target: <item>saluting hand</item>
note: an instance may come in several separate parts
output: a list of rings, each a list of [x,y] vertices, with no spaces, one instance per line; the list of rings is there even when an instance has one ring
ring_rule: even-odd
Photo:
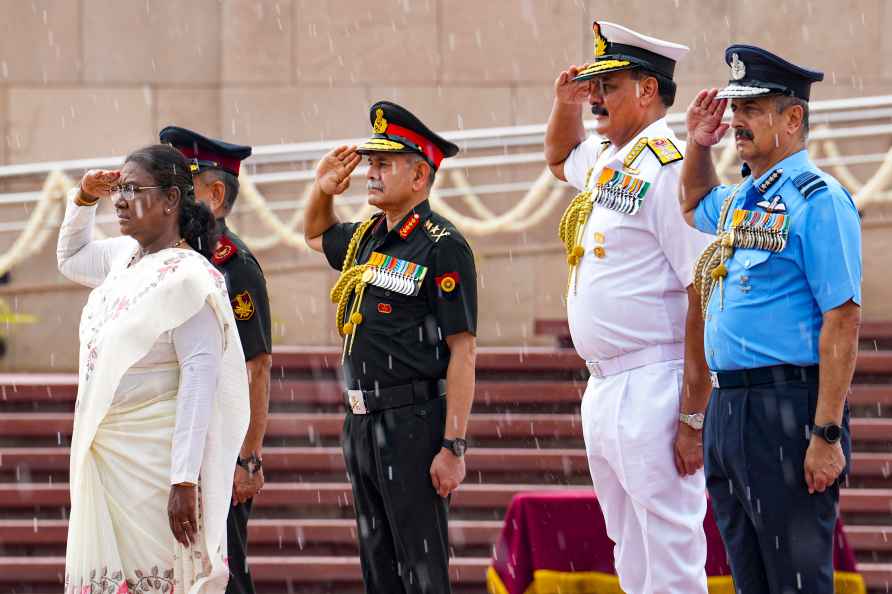
[[[442,447],[433,460],[430,471],[433,487],[441,497],[447,497],[459,486],[464,479],[466,474],[466,468],[464,458],[455,456],[452,452]]]
[[[316,168],[316,182],[324,193],[333,196],[344,193],[349,187],[351,174],[359,164],[362,158],[356,151],[356,147],[344,145],[334,149],[321,158]]]
[[[700,91],[687,110],[686,120],[688,135],[688,142],[694,142],[703,147],[709,147],[718,143],[729,129],[729,124],[721,122],[728,103],[727,99],[716,99],[718,90],[714,88]]]
[[[116,185],[120,177],[120,170],[89,170],[84,175],[80,184],[81,191],[88,196],[95,199],[104,198],[109,196],[112,188]]]
[[[832,444],[826,442],[822,437],[812,436],[805,455],[804,468],[805,480],[810,494],[823,491],[834,483],[845,467],[845,456],[840,442]]]
[[[587,103],[589,94],[590,81],[573,82],[573,78],[578,75],[580,69],[574,65],[559,74],[554,84],[555,94],[558,101],[562,103],[573,104],[583,104]]]

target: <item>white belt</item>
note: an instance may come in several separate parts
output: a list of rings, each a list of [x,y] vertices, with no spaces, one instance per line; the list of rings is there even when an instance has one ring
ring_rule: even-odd
[[[658,344],[608,359],[597,361],[586,361],[586,366],[593,377],[602,378],[614,375],[633,369],[660,362],[682,359],[684,358],[684,343]]]

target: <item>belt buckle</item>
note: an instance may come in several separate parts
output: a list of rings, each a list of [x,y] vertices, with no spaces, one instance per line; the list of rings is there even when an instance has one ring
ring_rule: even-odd
[[[586,365],[591,375],[596,377],[600,379],[605,377],[601,368],[598,361],[586,361]]]
[[[352,390],[347,390],[349,404],[353,414],[360,415],[368,414],[368,410],[365,403],[362,390],[350,389]]]
[[[719,382],[718,375],[716,372],[710,371],[710,379],[712,387],[717,389],[720,388]]]

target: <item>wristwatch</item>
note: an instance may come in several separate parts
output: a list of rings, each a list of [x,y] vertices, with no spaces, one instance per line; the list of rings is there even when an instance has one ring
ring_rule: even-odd
[[[459,458],[463,457],[467,449],[467,440],[460,438],[456,438],[454,439],[444,439],[442,443],[442,447],[452,452],[455,456]]]
[[[838,425],[833,423],[829,423],[824,425],[815,425],[812,429],[812,433],[824,439],[828,444],[835,444],[841,439],[842,433],[841,427]]]
[[[696,430],[702,430],[704,423],[704,413],[694,413],[690,414],[680,413],[679,416],[679,421],[683,423]]]
[[[258,457],[256,453],[252,453],[250,457],[246,459],[242,459],[241,457],[237,457],[237,464],[247,470],[249,475],[253,475],[262,468],[262,458]]]

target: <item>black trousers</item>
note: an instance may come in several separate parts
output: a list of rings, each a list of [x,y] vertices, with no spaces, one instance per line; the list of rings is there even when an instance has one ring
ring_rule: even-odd
[[[247,526],[254,499],[250,499],[243,503],[231,507],[227,520],[227,537],[230,578],[226,590],[226,594],[254,594],[255,590],[253,582],[247,563]]]
[[[704,433],[704,456],[706,479],[714,514],[729,557],[736,594],[834,594],[832,552],[840,480],[823,492],[809,495],[804,476],[804,460],[817,402],[818,386],[816,381],[791,381],[778,384],[713,390],[707,412]],[[846,407],[842,444],[848,468],[851,444]]]
[[[448,571],[447,501],[439,496],[433,488],[429,471],[433,459],[441,447],[445,427],[446,399],[442,397],[423,403],[364,415],[347,414],[343,428],[342,443],[346,466],[352,487],[363,579],[366,594],[445,594],[451,592]]]

